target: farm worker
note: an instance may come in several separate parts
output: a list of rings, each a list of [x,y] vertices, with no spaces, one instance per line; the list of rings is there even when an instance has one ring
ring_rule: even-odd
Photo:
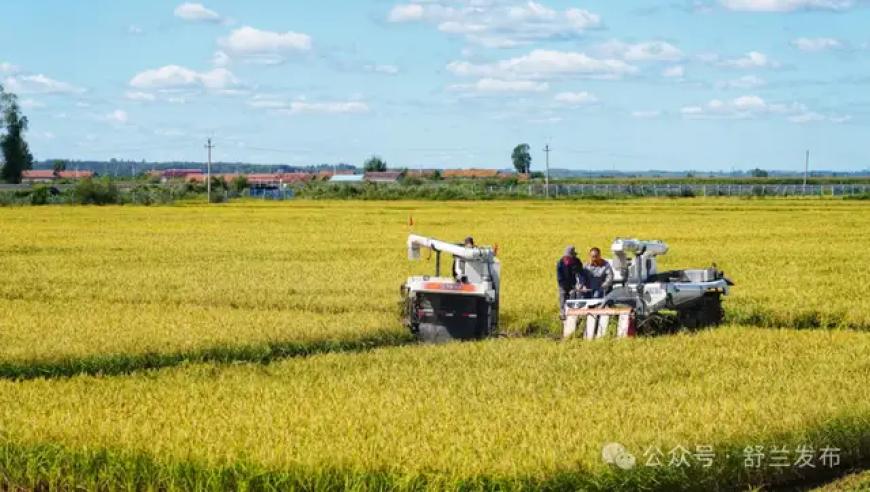
[[[577,256],[574,246],[567,246],[564,254],[557,263],[556,270],[558,289],[558,298],[560,314],[560,318],[564,318],[564,308],[565,302],[569,297],[571,292],[583,284],[583,267],[582,263]]]
[[[453,261],[453,265],[454,279],[458,282],[467,283],[467,278],[461,268],[460,263],[455,257]],[[464,240],[462,245],[466,248],[475,248],[474,240],[472,236],[467,236]]]
[[[586,297],[597,298],[604,297],[612,286],[614,278],[613,270],[610,264],[601,257],[601,251],[599,247],[594,247],[589,250],[589,261],[584,268],[585,285],[588,290]]]

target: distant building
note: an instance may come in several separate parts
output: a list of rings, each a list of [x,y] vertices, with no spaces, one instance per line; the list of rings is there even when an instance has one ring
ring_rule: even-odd
[[[401,176],[401,172],[395,171],[387,171],[385,172],[366,172],[363,179],[368,182],[381,183],[397,183]]]
[[[356,183],[363,182],[364,179],[364,175],[342,174],[336,174],[330,177],[328,182],[341,183]]]
[[[498,170],[492,169],[449,169],[442,172],[442,176],[447,179],[489,179],[498,177]]]
[[[94,177],[94,172],[87,170],[60,171],[56,172],[52,170],[27,170],[22,172],[22,182],[27,183],[42,183],[53,182],[59,180],[75,180]]]
[[[204,174],[204,172],[200,169],[166,169],[161,172],[161,180],[164,181],[171,179],[181,179],[188,180]]]

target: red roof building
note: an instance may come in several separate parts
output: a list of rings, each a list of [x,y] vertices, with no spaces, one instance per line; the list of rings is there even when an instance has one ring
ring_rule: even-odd
[[[89,178],[94,176],[94,172],[89,170],[84,170],[62,171],[56,172],[53,170],[27,170],[22,172],[22,182],[50,182],[58,180],[70,179],[71,180]]]

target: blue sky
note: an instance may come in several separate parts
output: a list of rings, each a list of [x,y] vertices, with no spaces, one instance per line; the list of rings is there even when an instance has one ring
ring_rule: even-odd
[[[870,168],[867,142],[870,105],[870,10],[863,0],[558,1],[460,0],[393,1],[180,1],[37,0],[4,2],[0,9],[0,79],[7,90],[17,92],[31,124],[28,138],[36,158],[203,160],[205,138],[215,138],[215,160],[299,164],[346,162],[358,164],[375,152],[396,167],[510,167],[510,149],[523,141],[533,146],[533,168],[542,168],[544,144],[552,145],[551,166],[576,169],[667,170],[802,169],[804,150],[811,149],[815,168],[857,170]]]

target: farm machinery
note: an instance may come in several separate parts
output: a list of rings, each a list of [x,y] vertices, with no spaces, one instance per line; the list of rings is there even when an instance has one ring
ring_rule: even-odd
[[[606,337],[611,317],[617,318],[617,337],[634,336],[637,332],[652,333],[664,331],[668,321],[662,311],[667,310],[676,312],[676,325],[692,329],[716,325],[722,322],[724,314],[721,303],[721,297],[728,294],[733,282],[714,266],[706,269],[687,269],[658,272],[656,257],[667,253],[668,247],[664,242],[617,238],[611,245],[614,282],[612,289],[603,298],[585,299],[571,298],[566,301],[564,308],[563,338],[573,336],[581,319],[585,319],[583,337],[587,339]]]
[[[425,248],[435,255],[435,276],[411,276],[402,287],[404,319],[406,326],[422,341],[439,343],[454,340],[481,339],[495,334],[498,326],[500,266],[494,248],[459,245],[416,235],[409,235],[407,242],[409,260],[421,258],[421,249]],[[450,253],[453,257],[451,277],[441,276],[441,253]]]
[[[576,334],[581,319],[585,321],[582,334],[585,339],[604,338],[612,320],[616,320],[616,336],[621,337],[633,336],[638,333],[656,333],[664,331],[669,319],[665,311],[675,312],[675,325],[690,328],[699,328],[719,324],[723,318],[721,299],[734,284],[715,267],[658,272],[656,258],[669,250],[664,242],[619,238],[611,244],[613,256],[610,262],[614,275],[614,282],[610,291],[602,298],[583,298],[580,290],[574,291],[565,303],[563,315],[563,339]],[[427,249],[435,255],[435,276],[410,276],[401,287],[404,323],[421,341],[438,343],[447,341],[481,339],[498,334],[500,267],[495,248],[456,244],[411,234],[407,241],[409,260],[421,259],[421,249]],[[442,276],[441,253],[453,255],[451,276]]]

